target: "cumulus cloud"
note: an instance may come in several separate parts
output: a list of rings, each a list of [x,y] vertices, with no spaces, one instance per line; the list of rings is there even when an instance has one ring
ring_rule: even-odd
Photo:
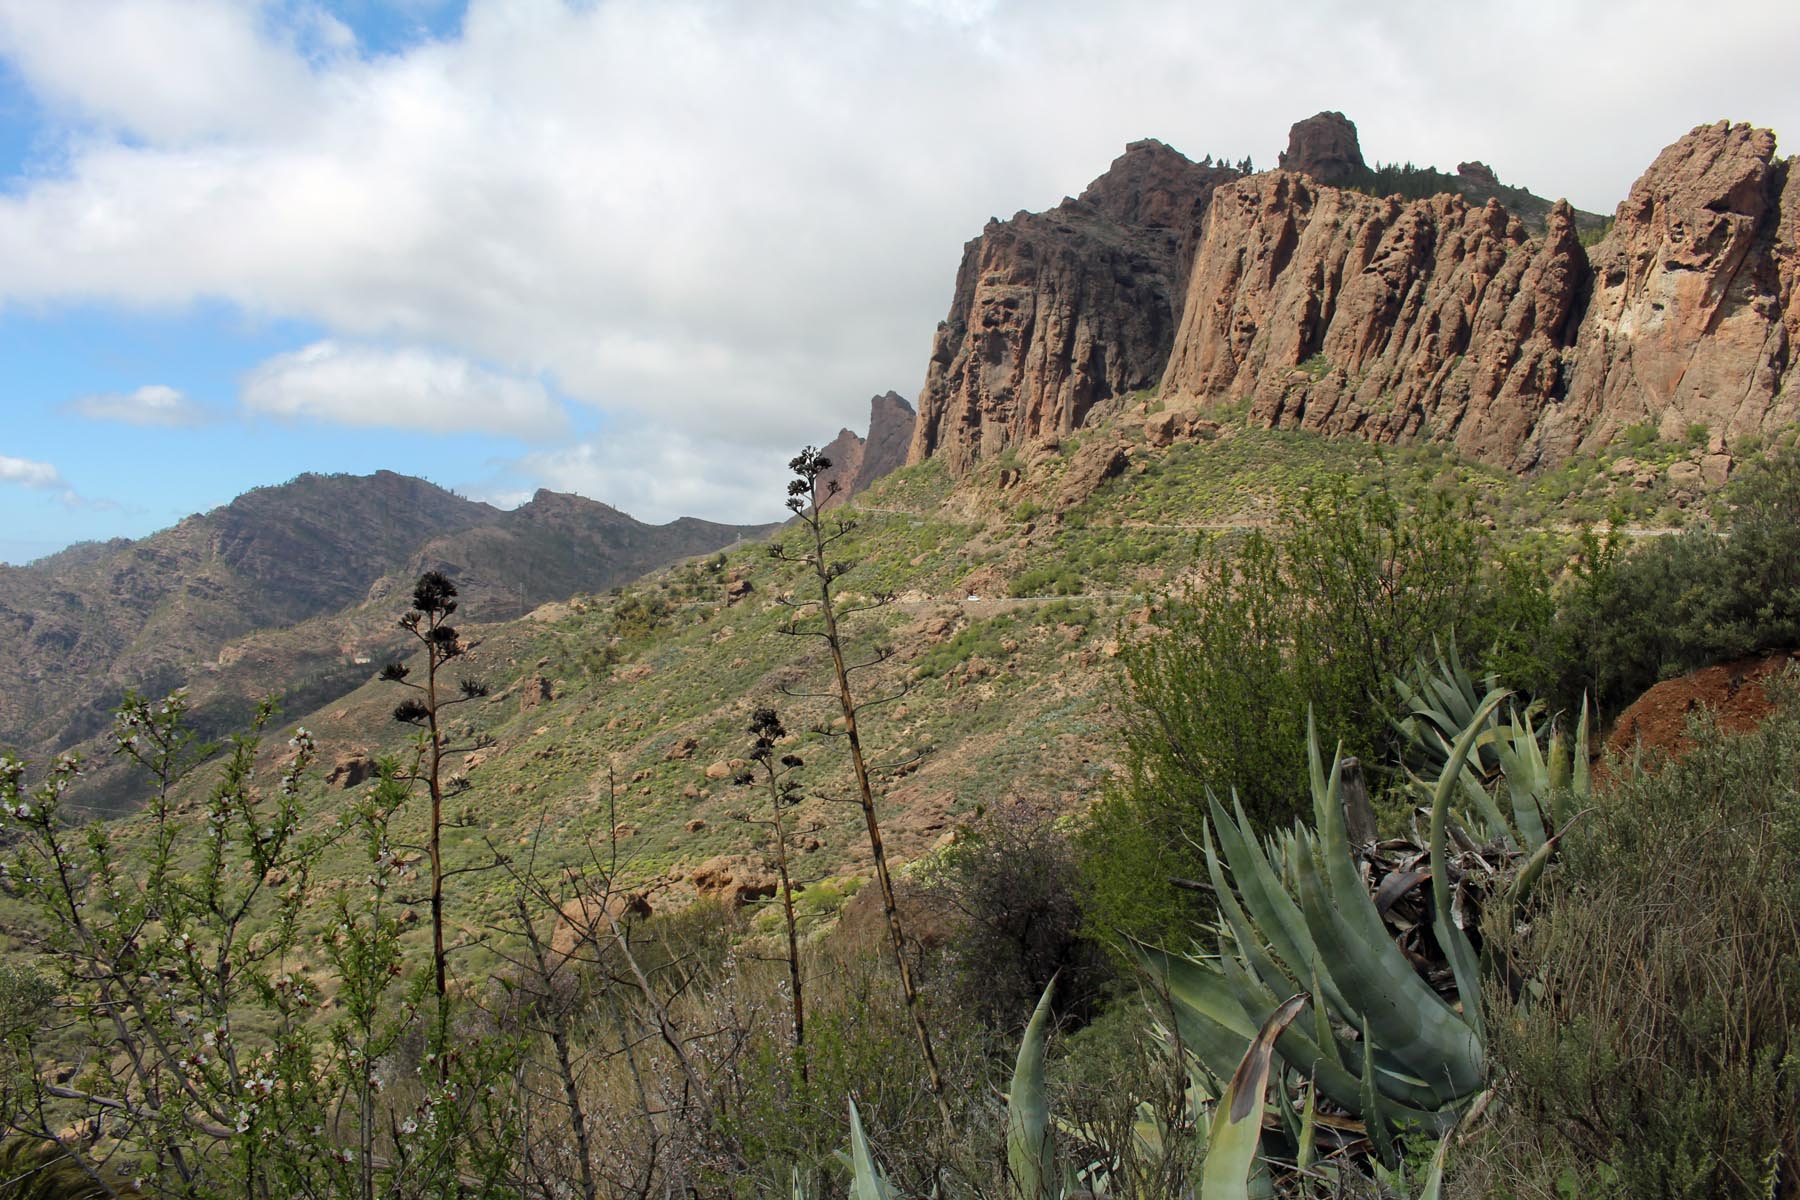
[[[245,410],[281,418],[305,418],[352,426],[390,428],[422,432],[485,432],[541,441],[565,431],[568,417],[541,382],[488,369],[459,356],[410,347],[396,349],[342,345],[330,339],[264,361],[243,379],[240,398]]]
[[[699,513],[726,523],[751,524],[784,519],[785,464],[773,456],[749,454],[734,439],[668,428],[652,423],[629,422],[610,427],[600,436],[528,454],[508,464],[506,477],[521,477],[554,491],[571,492],[599,499],[643,521],[656,524]],[[475,489],[491,503],[508,508],[529,498],[501,481],[486,489]]]
[[[38,489],[66,489],[66,484],[59,470],[51,463],[4,455],[0,455],[0,483],[10,483]]]
[[[112,393],[83,396],[70,401],[66,408],[80,416],[94,420],[110,421],[145,427],[192,427],[207,423],[212,415],[177,389],[163,385],[146,385],[128,393]]]
[[[919,388],[934,326],[948,308],[961,244],[991,215],[1053,205],[1097,175],[1130,139],[1156,135],[1187,152],[1272,162],[1291,122],[1326,107],[1358,121],[1369,157],[1445,165],[1479,157],[1508,181],[1607,210],[1661,147],[1694,125],[1727,114],[1800,133],[1800,96],[1789,85],[1800,7],[1782,0],[1720,0],[1698,24],[1683,0],[1525,0],[1505,7],[1319,0],[1225,7],[1174,0],[907,0],[744,5],[720,0],[471,0],[457,33],[379,55],[360,50],[343,24],[306,0],[0,0],[0,54],[61,123],[55,153],[0,193],[0,305],[89,301],[170,307],[218,297],[251,313],[315,322],[342,344],[432,345],[475,363],[500,363],[669,446],[696,430],[706,479],[725,480],[747,452],[774,461],[860,417],[870,393]],[[287,410],[354,420],[357,408],[312,391]],[[724,513],[732,491],[716,483],[708,513]]]

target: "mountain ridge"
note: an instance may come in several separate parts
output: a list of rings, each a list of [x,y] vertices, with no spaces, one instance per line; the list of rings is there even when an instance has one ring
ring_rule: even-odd
[[[1564,202],[1547,204],[1540,233],[1499,200],[1513,195],[1483,163],[1463,163],[1458,176],[1414,171],[1436,194],[1374,196],[1294,170],[1213,173],[1190,185],[1185,212],[1200,224],[1183,230],[1135,224],[1139,214],[1080,201],[990,224],[965,250],[951,307],[935,338],[908,462],[939,457],[960,477],[982,457],[1072,432],[1106,402],[1154,395],[1160,404],[1206,413],[1244,406],[1258,423],[1387,441],[1438,440],[1512,470],[1539,471],[1600,447],[1627,425],[1647,424],[1665,439],[1705,425],[1713,453],[1729,456],[1797,415],[1789,381],[1800,318],[1800,189],[1769,131],[1723,122],[1697,127],[1657,156],[1590,251],[1583,241],[1600,229]],[[1342,180],[1368,173],[1348,119],[1330,112],[1296,124],[1285,161]],[[1162,176],[1179,179],[1178,153],[1159,143],[1137,143],[1084,193],[1104,195],[1143,170],[1151,145]],[[1122,253],[1159,234],[1165,256]],[[1187,244],[1192,264],[1177,280]]]
[[[448,573],[488,620],[505,620],[581,591],[602,591],[667,563],[766,534],[774,525],[732,526],[686,518],[652,527],[595,500],[543,491],[511,511],[468,500],[421,479],[382,470],[368,476],[303,474],[284,484],[261,487],[142,539],[88,544],[20,567],[0,566],[0,638],[14,650],[0,664],[0,742],[39,758],[73,747],[105,729],[124,689],[159,693],[186,684],[212,703],[207,733],[220,733],[243,720],[262,693],[282,689],[309,708],[363,682],[374,663],[402,646],[393,618],[422,570]]]

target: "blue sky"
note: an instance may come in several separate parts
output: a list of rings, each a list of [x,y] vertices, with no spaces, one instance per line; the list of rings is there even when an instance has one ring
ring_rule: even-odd
[[[583,493],[647,519],[769,520],[781,514],[783,464],[797,448],[864,421],[871,394],[916,394],[964,243],[990,216],[1049,206],[1081,189],[1132,139],[1155,135],[1187,152],[1272,162],[1291,122],[1329,107],[1357,120],[1370,159],[1438,164],[1481,158],[1507,181],[1608,211],[1660,149],[1694,125],[1728,116],[1800,135],[1800,95],[1790,86],[1800,7],[1782,0],[1720,0],[1699,23],[1681,0],[1525,0],[1495,7],[1326,0],[1221,8],[1171,0],[309,0],[0,0],[0,560],[22,561],[81,539],[140,535],[302,471],[402,470],[504,505],[541,486]]]

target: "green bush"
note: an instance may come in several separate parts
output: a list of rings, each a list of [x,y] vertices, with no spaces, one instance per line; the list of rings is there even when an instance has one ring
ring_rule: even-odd
[[[1576,568],[1565,583],[1538,677],[1529,677],[1537,691],[1568,707],[1591,693],[1601,714],[1613,714],[1657,681],[1718,662],[1766,650],[1800,645],[1800,454],[1790,450],[1770,459],[1751,463],[1726,491],[1727,510],[1722,529],[1697,528],[1628,547],[1621,538],[1588,537]]]
[[[1098,806],[1083,838],[1096,932],[1178,936],[1197,912],[1192,895],[1171,889],[1170,876],[1196,877],[1202,870],[1194,842],[1206,816],[1206,792],[1237,793],[1258,829],[1285,826],[1307,803],[1305,722],[1310,707],[1322,732],[1371,767],[1395,758],[1394,699],[1390,681],[1440,642],[1454,641],[1482,661],[1524,658],[1550,617],[1544,578],[1530,562],[1499,553],[1480,526],[1440,496],[1399,496],[1382,480],[1366,486],[1339,476],[1284,509],[1271,532],[1205,546],[1195,587],[1155,608],[1150,635],[1128,641],[1122,654],[1128,697],[1124,707],[1125,777]]]
[[[1565,843],[1564,865],[1549,881],[1527,923],[1490,928],[1490,949],[1515,987],[1490,992],[1492,1053],[1504,1081],[1503,1125],[1472,1158],[1490,1178],[1477,1183],[1494,1195],[1557,1195],[1566,1176],[1580,1196],[1789,1198],[1800,1193],[1800,742],[1800,713],[1791,698],[1761,731],[1736,738],[1698,727],[1695,748],[1684,760],[1620,779]]]

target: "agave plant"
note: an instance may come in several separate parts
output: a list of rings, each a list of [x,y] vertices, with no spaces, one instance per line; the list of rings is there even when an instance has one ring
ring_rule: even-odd
[[[122,1180],[104,1181],[96,1167],[79,1159],[67,1148],[55,1142],[35,1141],[19,1135],[0,1141],[0,1200],[110,1200],[115,1197],[130,1198],[142,1195],[135,1187]]]
[[[1408,1131],[1441,1137],[1485,1086],[1487,1074],[1478,959],[1471,937],[1473,893],[1499,894],[1510,903],[1541,873],[1587,787],[1584,711],[1572,750],[1555,737],[1546,752],[1529,708],[1502,710],[1511,694],[1490,685],[1480,697],[1452,653],[1434,676],[1422,667],[1401,691],[1424,773],[1412,781],[1427,806],[1424,837],[1376,847],[1353,847],[1346,831],[1343,761],[1324,764],[1315,730],[1308,729],[1313,820],[1265,840],[1256,836],[1240,804],[1229,811],[1214,797],[1204,843],[1207,872],[1219,909],[1215,947],[1190,955],[1139,945],[1134,953],[1168,998],[1175,1037],[1214,1079],[1224,1078],[1280,998],[1301,991],[1316,999],[1274,1042],[1283,1067],[1277,1093],[1285,1135],[1297,1160],[1312,1155],[1321,1103],[1347,1116],[1332,1128],[1366,1136],[1380,1164],[1398,1165],[1397,1136]],[[1389,923],[1402,896],[1429,888],[1419,899],[1417,928],[1399,931]]]
[[[1303,1008],[1305,996],[1295,996],[1276,1007],[1253,1037],[1210,1113],[1201,1189],[1195,1200],[1248,1200],[1258,1167],[1258,1154],[1276,1039]],[[1057,1174],[1053,1122],[1050,1118],[1044,1076],[1045,1045],[1053,981],[1039,1002],[1019,1048],[1007,1106],[1007,1173],[1012,1200],[1060,1200],[1077,1192],[1075,1180]],[[877,1164],[853,1100],[849,1104],[850,1152],[843,1156],[851,1168],[852,1200],[895,1200],[896,1192]],[[807,1194],[796,1179],[794,1200],[806,1200]]]

